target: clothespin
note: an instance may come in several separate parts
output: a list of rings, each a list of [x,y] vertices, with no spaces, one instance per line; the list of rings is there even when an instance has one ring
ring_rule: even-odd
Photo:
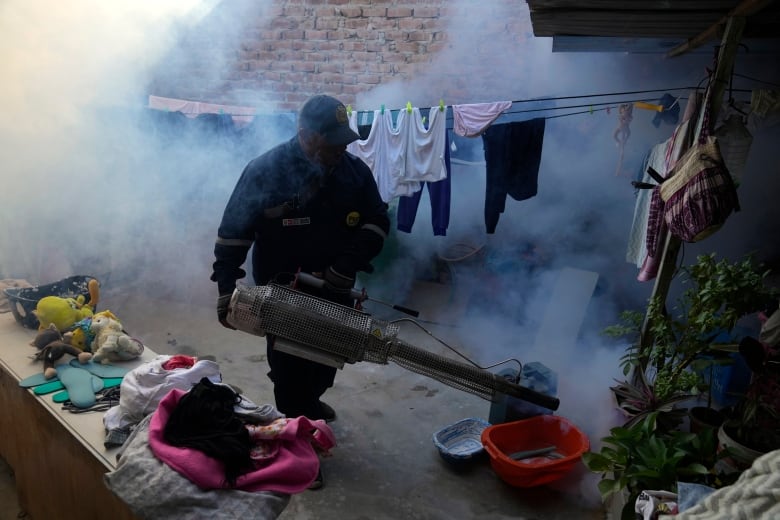
[[[412,105],[410,101],[409,100],[406,104],[406,109],[408,114],[409,112],[411,115],[412,109]]]
[[[443,99],[440,99],[439,104],[439,108],[440,112],[444,112],[445,108]]]
[[[224,114],[224,109],[220,108],[218,111],[219,114],[222,115]]]
[[[589,112],[592,116],[593,112],[593,108],[592,104],[589,108]]]
[[[380,110],[380,114],[382,115],[384,114],[385,106],[386,105],[382,104]]]
[[[634,105],[637,108],[654,111],[661,112],[665,111],[663,105],[654,104],[643,102],[635,102]]]
[[[351,117],[352,113],[352,109],[351,105],[348,104],[346,107],[347,114]]]
[[[421,119],[422,124],[425,125],[426,123],[427,118],[424,115]]]

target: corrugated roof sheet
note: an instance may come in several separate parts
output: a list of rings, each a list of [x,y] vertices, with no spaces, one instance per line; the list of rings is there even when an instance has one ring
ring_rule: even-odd
[[[666,52],[671,48],[699,35],[716,24],[738,8],[755,13],[748,15],[743,38],[747,40],[765,41],[759,46],[765,49],[777,49],[780,36],[780,2],[764,0],[681,0],[659,1],[575,0],[528,0],[534,34],[539,37],[554,37],[554,50],[656,52]],[[712,31],[712,41],[716,41],[719,36],[718,31]]]

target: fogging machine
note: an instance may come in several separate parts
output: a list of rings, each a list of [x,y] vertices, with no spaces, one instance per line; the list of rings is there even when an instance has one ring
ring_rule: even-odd
[[[275,335],[274,349],[341,369],[345,363],[368,362],[387,365],[390,360],[408,370],[429,377],[454,388],[494,401],[505,395],[521,399],[554,411],[559,407],[559,399],[519,385],[502,376],[463,362],[432,353],[408,343],[398,337],[399,328],[397,323],[379,320],[364,312],[310,295],[282,285],[270,284],[261,286],[238,286],[232,295],[228,320],[238,330],[260,336]]]

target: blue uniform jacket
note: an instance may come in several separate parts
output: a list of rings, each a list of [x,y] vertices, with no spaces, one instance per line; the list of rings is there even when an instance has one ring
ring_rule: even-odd
[[[294,273],[299,269],[306,272],[321,272],[333,265],[340,273],[350,276],[361,270],[370,270],[370,262],[381,250],[383,240],[389,230],[387,206],[382,200],[370,169],[362,160],[348,153],[344,154],[339,165],[326,176],[321,167],[307,160],[295,136],[251,161],[244,169],[226,206],[220,226],[214,252],[216,258],[211,279],[217,282],[220,294],[231,293],[237,280],[247,274],[241,269],[250,247],[254,245],[252,259],[253,277],[257,285],[263,285],[287,273]]]

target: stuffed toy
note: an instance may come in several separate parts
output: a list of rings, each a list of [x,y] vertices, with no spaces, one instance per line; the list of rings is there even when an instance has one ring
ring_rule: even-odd
[[[88,283],[90,298],[89,302],[84,303],[85,299],[82,294],[75,298],[65,298],[57,296],[47,296],[39,300],[33,312],[39,322],[39,331],[48,328],[50,324],[54,324],[60,332],[64,332],[75,323],[85,318],[92,316],[99,297],[99,282],[92,278]]]
[[[44,370],[44,375],[46,379],[51,379],[57,376],[57,371],[54,364],[66,354],[74,356],[81,364],[85,364],[93,357],[91,353],[82,351],[68,344],[63,341],[63,336],[54,324],[50,324],[48,327],[38,332],[36,336],[30,344],[38,349],[37,354],[33,358],[37,360],[43,360]]]
[[[125,333],[119,320],[108,311],[93,316],[90,325],[90,331],[95,334],[91,346],[93,353],[93,362],[107,364],[112,362],[133,360],[140,357],[144,349],[144,345],[138,340],[129,336]]]
[[[67,329],[69,330],[62,335],[65,342],[78,349],[85,352],[92,352],[92,343],[96,334],[91,329],[91,322],[94,317],[104,315],[118,321],[118,319],[110,310],[106,310],[94,314],[94,315],[83,319],[77,322]]]

